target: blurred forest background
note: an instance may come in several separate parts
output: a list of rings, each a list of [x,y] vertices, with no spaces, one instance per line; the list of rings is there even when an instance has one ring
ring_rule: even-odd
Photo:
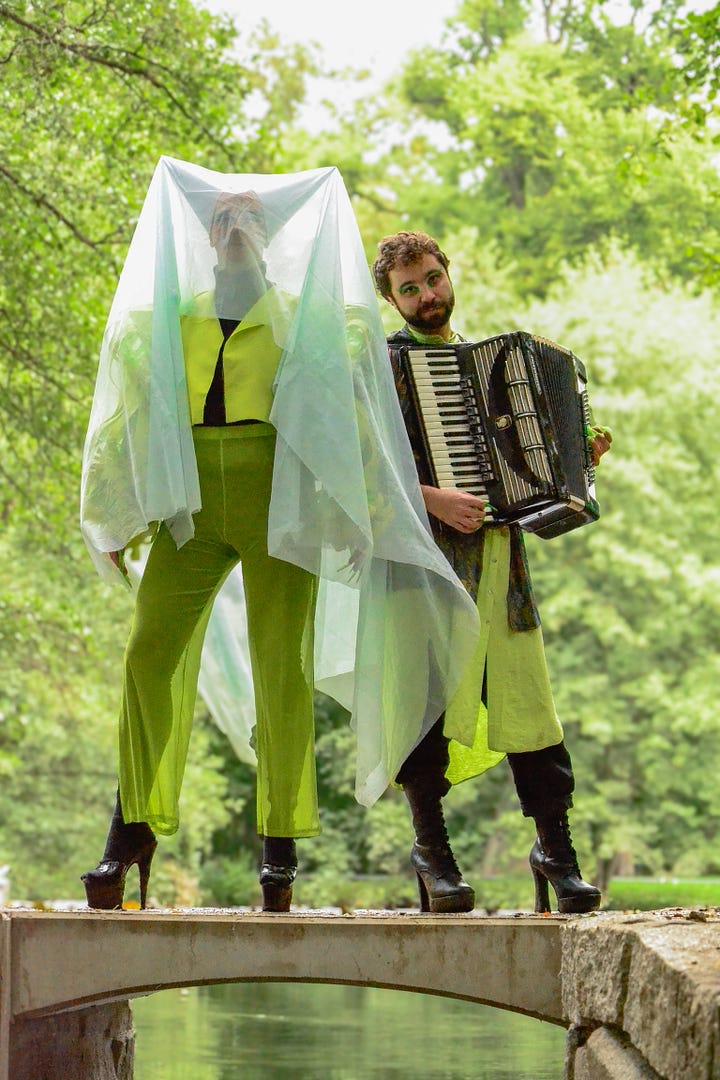
[[[603,0],[460,0],[438,46],[408,54],[398,41],[397,67],[386,87],[347,106],[327,105],[325,126],[302,127],[308,80],[331,70],[317,49],[288,43],[267,23],[248,36],[186,0],[12,0],[0,3],[0,379],[0,864],[10,864],[12,899],[81,898],[80,873],[98,861],[114,799],[116,716],[131,597],[96,578],[78,530],[79,468],[104,320],[152,171],[161,153],[226,171],[285,172],[336,164],[346,178],[370,261],[379,236],[403,227],[426,229],[448,250],[458,302],[454,324],[471,338],[520,327],[559,340],[585,360],[596,418],[613,429],[616,444],[599,471],[600,523],[551,542],[528,540],[556,699],[579,780],[572,826],[585,874],[612,894],[614,875],[699,877],[720,873],[719,595],[717,512],[720,379],[719,129],[711,111],[718,93],[720,5],[694,16],[677,0],[630,0],[625,20],[610,19]],[[411,833],[404,797],[393,789],[369,813],[353,803],[353,736],[339,707],[320,699],[317,746],[324,833],[302,844],[297,900],[315,904],[411,903],[414,885],[407,862]],[[257,903],[253,772],[239,763],[200,703],[183,795],[182,830],[161,845],[150,890],[160,903]],[[526,862],[534,827],[521,816],[504,762],[483,778],[460,786],[447,799],[450,832],[461,866],[478,891],[478,904],[530,903],[532,885]],[[519,873],[517,895],[504,883]]]

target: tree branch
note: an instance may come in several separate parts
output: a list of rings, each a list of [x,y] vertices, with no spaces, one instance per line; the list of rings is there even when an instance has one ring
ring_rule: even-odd
[[[167,84],[153,74],[144,60],[128,50],[122,50],[123,55],[136,61],[136,67],[102,54],[100,50],[109,48],[102,46],[96,48],[83,46],[66,41],[59,34],[52,34],[42,28],[12,12],[7,4],[0,4],[0,14],[32,33],[45,42],[91,63],[95,63],[126,75],[143,78],[165,95],[177,110],[218,148],[226,156],[230,163],[234,165],[234,157],[223,141],[219,139],[202,124],[179,99]]]
[[[100,244],[84,235],[79,228],[43,195],[34,192],[23,184],[21,180],[0,161],[0,174],[37,205],[46,209],[59,221],[66,226],[79,242],[105,255]]]

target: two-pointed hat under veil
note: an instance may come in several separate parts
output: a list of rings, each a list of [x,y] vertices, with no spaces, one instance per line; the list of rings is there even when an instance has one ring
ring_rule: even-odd
[[[315,631],[315,684],[350,710],[357,739],[356,797],[368,806],[381,795],[407,755],[446,707],[473,652],[477,634],[477,610],[432,538],[391,374],[378,305],[351,205],[340,173],[333,166],[289,175],[223,174],[163,156],[156,167],[123,268],[106,327],[83,461],[81,521],[83,535],[102,576],[118,574],[105,553],[119,551],[163,520],[179,547],[193,535],[193,516],[201,505],[181,338],[181,317],[201,294],[216,291],[217,253],[208,236],[219,197],[251,193],[246,203],[260,221],[258,237],[262,272],[273,287],[272,333],[282,352],[275,380],[270,421],[277,433],[268,534],[268,553],[304,567],[320,578]],[[205,644],[199,689],[240,755],[250,761],[251,692],[240,568],[230,575],[217,598]],[[242,318],[244,307],[230,288],[219,317]],[[477,715],[447,734],[471,746]]]

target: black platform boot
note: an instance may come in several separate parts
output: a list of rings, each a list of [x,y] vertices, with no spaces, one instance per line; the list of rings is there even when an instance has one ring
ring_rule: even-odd
[[[131,865],[137,865],[139,874],[141,908],[145,908],[151,862],[157,846],[155,836],[149,825],[144,822],[125,823],[123,819],[119,793],[116,803],[102,860],[96,868],[83,874],[81,878],[84,884],[89,907],[102,910],[113,910],[122,907],[126,875]]]
[[[289,912],[292,896],[292,889],[297,870],[297,860],[295,840],[291,838],[279,837],[264,837],[262,863],[259,879],[263,898],[263,911]]]
[[[405,784],[404,790],[411,809],[416,838],[409,858],[417,877],[421,911],[437,913],[459,913],[473,910],[475,902],[474,889],[464,881],[451,849],[445,823],[440,796],[420,786]]]
[[[575,850],[572,843],[567,813],[562,811],[551,818],[535,818],[538,836],[530,853],[529,860],[535,883],[535,912],[546,913],[550,911],[548,882],[552,885],[556,895],[559,913],[583,913],[597,910],[601,902],[600,890],[582,880]]]

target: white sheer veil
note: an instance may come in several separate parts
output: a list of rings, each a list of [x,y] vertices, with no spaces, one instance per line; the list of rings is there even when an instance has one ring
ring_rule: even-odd
[[[258,241],[262,270],[279,298],[272,330],[282,349],[270,419],[278,433],[268,535],[269,553],[307,568],[320,578],[316,625],[316,684],[349,709],[357,739],[357,799],[368,806],[380,796],[408,753],[446,707],[475,648],[477,609],[432,539],[391,374],[376,297],[348,194],[338,170],[331,167],[288,175],[223,174],[163,156],[155,170],[126,259],[106,327],[83,462],[81,524],[86,543],[101,575],[115,573],[106,553],[125,549],[160,521],[165,521],[179,546],[190,537],[200,502],[180,333],[180,318],[200,296],[216,288],[217,252],[207,241],[218,199],[241,195],[262,220]],[[243,601],[238,570],[219,594],[205,644],[200,690],[241,756],[251,761],[252,695],[248,689]],[[452,736],[471,746],[476,716]]]

